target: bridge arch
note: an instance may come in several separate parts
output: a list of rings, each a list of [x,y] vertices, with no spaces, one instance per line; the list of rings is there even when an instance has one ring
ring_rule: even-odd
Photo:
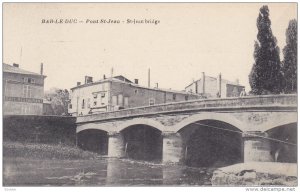
[[[114,129],[112,125],[108,124],[107,125],[103,124],[91,123],[86,123],[88,124],[78,125],[77,124],[76,133],[79,133],[85,130],[94,129],[103,131],[108,132],[111,130],[113,131]]]
[[[162,132],[166,129],[164,125],[157,121],[151,119],[143,118],[139,118],[135,119],[129,120],[117,126],[116,131],[120,132],[121,131],[131,126],[136,125],[146,125],[154,128],[157,129]]]
[[[271,146],[271,154],[274,160],[274,161],[278,162],[291,163],[297,163],[297,122],[293,122],[291,123],[283,124],[283,123],[276,127],[271,128],[266,131],[267,134],[270,139],[269,141]]]
[[[173,129],[176,132],[180,131],[183,128],[195,122],[205,120],[211,120],[223,122],[231,125],[242,131],[246,130],[246,125],[237,119],[232,115],[231,115],[224,113],[199,113],[201,114],[196,114],[189,117],[176,124]]]
[[[119,125],[116,129],[123,136],[125,147],[125,157],[139,160],[154,161],[161,161],[162,157],[162,133],[164,129],[164,125],[154,120],[149,119],[145,118],[140,118],[138,119],[130,120],[123,123]]]
[[[175,125],[175,131],[181,135],[184,154],[183,161],[186,165],[194,167],[215,167],[231,165],[232,164],[242,162],[243,150],[243,141],[241,133],[245,130],[245,126],[237,119],[232,115],[224,113],[200,113],[187,118]]]
[[[292,116],[288,117],[289,116],[285,116],[285,118],[279,118],[281,119],[276,118],[269,121],[265,124],[262,125],[261,129],[257,129],[260,130],[264,131],[262,132],[267,132],[274,128],[279,127],[290,124],[295,123],[297,123],[297,117],[293,118]]]
[[[108,133],[105,131],[98,129],[84,129],[86,130],[81,130],[81,131],[77,133],[77,146],[82,149],[85,150],[90,151],[104,155],[107,155],[108,149]]]

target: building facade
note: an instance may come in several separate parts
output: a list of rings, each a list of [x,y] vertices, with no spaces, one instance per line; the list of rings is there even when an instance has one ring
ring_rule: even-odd
[[[244,89],[245,87],[241,85],[240,86],[238,82],[231,82],[227,80],[223,79],[222,78],[220,73],[217,78],[208,76],[205,76],[205,75],[204,71],[201,78],[193,82],[185,88],[185,91],[188,92],[192,93],[199,94],[207,98],[215,98],[222,97],[220,98],[231,97],[238,97]]]
[[[9,65],[7,64],[3,64],[3,102],[4,106],[3,107],[3,111],[4,115],[43,115],[43,107],[44,85],[44,80],[46,76],[43,75],[43,66],[41,63],[41,69],[40,74],[24,70],[20,68],[18,64]]]
[[[134,83],[122,76],[117,76],[112,78],[105,78],[99,81],[93,82],[91,77],[85,77],[85,83],[81,84],[78,82],[76,87],[71,88],[70,95],[69,113],[74,116],[81,115],[85,115],[98,112],[104,112],[111,111],[128,108],[132,108],[136,107],[175,102],[197,99],[202,97],[199,95],[182,91],[164,90],[164,89],[144,87],[139,85],[137,78]]]

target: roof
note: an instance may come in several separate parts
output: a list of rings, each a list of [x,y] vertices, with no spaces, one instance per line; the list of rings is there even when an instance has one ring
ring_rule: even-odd
[[[197,94],[189,93],[191,92],[181,91],[169,89],[155,88],[154,88],[142,86],[138,84],[131,83],[132,86],[140,88],[154,90],[168,92],[182,94],[196,95]]]
[[[30,75],[34,75],[43,76],[45,75],[41,75],[38,73],[32,72],[21,69],[22,68],[12,66],[8,64],[3,63],[3,72],[12,73],[23,74]]]
[[[133,83],[129,80],[128,79],[122,76],[116,76],[114,77],[103,79],[93,82],[85,84],[82,84],[78,86],[71,88],[71,90],[75,89],[89,86],[103,83],[104,82],[112,82],[123,83],[128,84],[134,87],[145,89],[148,89],[157,91],[161,91],[175,93],[182,94],[197,95],[195,94],[184,91],[180,91],[168,89],[155,88],[142,86],[138,84]],[[125,80],[121,81],[119,77],[123,77]],[[126,80],[126,79],[129,81],[128,83]]]
[[[96,81],[88,83],[82,84],[81,85],[70,88],[72,90],[78,88],[86,87],[89,86],[103,83],[104,82],[108,82],[112,81],[117,82],[123,82],[124,84],[124,81],[122,81],[119,79],[112,77],[104,79],[103,79]]]
[[[245,87],[242,85],[238,84],[235,82],[230,81],[222,78],[222,83],[234,85],[242,87]],[[198,82],[202,79],[201,78],[191,83],[187,86],[185,88],[189,87],[190,86],[196,82]],[[209,78],[215,80],[217,80],[217,78],[209,76],[205,76],[205,78]]]
[[[124,81],[128,83],[134,83],[125,77],[121,75],[118,76],[114,76],[113,78],[120,79],[118,80]]]

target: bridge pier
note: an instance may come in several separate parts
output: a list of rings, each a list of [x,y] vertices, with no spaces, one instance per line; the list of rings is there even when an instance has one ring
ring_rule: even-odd
[[[163,140],[163,149],[162,162],[165,163],[179,163],[182,159],[183,155],[182,144],[182,138],[180,134],[175,132],[162,132]]]
[[[271,147],[270,140],[262,137],[268,137],[268,134],[263,132],[257,131],[250,131],[252,132],[247,132],[243,134],[244,142],[244,162],[269,162],[274,161],[271,154]]]
[[[120,158],[125,156],[124,145],[124,140],[123,135],[119,132],[109,132],[108,135],[108,157],[113,157]]]

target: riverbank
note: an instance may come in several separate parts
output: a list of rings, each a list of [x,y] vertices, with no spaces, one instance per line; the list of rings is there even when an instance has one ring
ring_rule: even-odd
[[[297,186],[297,163],[290,163],[268,162],[250,162],[248,163],[242,163],[229,166],[217,169],[214,173],[211,181],[213,186],[264,186],[268,185],[277,186],[287,186],[291,187],[293,186]]]
[[[100,158],[98,154],[82,150],[74,146],[70,146],[59,144],[55,144],[27,143],[13,142],[9,142],[5,141],[7,142],[3,142],[3,157],[6,158],[22,158],[45,159],[64,159],[68,160],[79,159],[93,159]]]

